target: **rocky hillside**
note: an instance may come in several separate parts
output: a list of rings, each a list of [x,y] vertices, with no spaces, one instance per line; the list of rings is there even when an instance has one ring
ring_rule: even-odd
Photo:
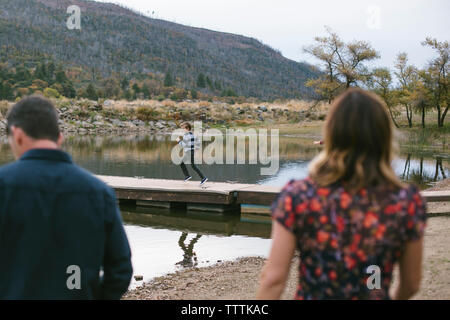
[[[218,101],[208,102],[209,101],[191,102],[185,101],[177,103],[170,100],[160,102],[155,100],[117,101],[110,100],[100,101],[65,99],[54,99],[53,102],[58,110],[61,130],[68,134],[110,134],[114,132],[123,134],[128,132],[162,134],[169,134],[184,121],[202,121],[204,129],[215,127],[221,128],[228,127],[251,127],[270,126],[275,124],[307,122],[318,120],[324,120],[328,108],[327,104],[321,104],[315,108],[311,108],[312,102],[298,101],[293,100],[285,103],[266,103],[262,104],[246,103],[232,105]],[[7,111],[14,103],[2,101],[0,105],[0,137],[5,134]]]
[[[239,95],[257,97],[262,99],[283,98],[310,98],[313,94],[312,90],[304,85],[306,80],[318,74],[308,65],[290,60],[284,57],[277,51],[252,38],[187,26],[151,18],[113,4],[75,0],[0,0],[0,61],[11,66],[22,64],[28,67],[32,67],[43,61],[51,60],[77,70],[78,80],[86,82],[93,82],[110,77],[144,78],[149,74],[163,75],[169,72],[175,79],[175,86],[188,89],[196,88],[198,76],[203,73],[214,84],[214,88],[200,88],[200,91],[214,90],[215,86],[232,89]],[[81,30],[69,30],[66,25],[68,15],[65,10],[71,5],[78,5],[81,9]]]

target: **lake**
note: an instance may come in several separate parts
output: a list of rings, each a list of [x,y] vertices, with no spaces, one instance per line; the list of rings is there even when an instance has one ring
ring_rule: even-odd
[[[270,218],[247,214],[226,216],[218,214],[171,212],[160,209],[137,208],[122,206],[122,213],[133,254],[134,274],[143,276],[145,281],[184,268],[211,265],[219,261],[231,260],[245,256],[267,256],[270,248]],[[71,154],[77,164],[96,174],[153,178],[183,179],[182,170],[171,162],[171,153],[173,146],[169,136],[159,135],[113,136],[74,136],[66,138],[63,149]],[[308,164],[321,150],[321,146],[313,145],[313,139],[307,137],[293,136],[279,136],[279,171],[271,176],[261,176],[261,167],[267,167],[259,164],[231,164],[198,165],[211,181],[251,183],[267,185],[282,186],[292,178],[303,178],[307,176]],[[450,157],[448,151],[428,149],[419,152],[411,150],[405,145],[400,148],[399,157],[392,163],[395,171],[403,180],[414,182],[423,189],[442,179],[450,176]],[[0,166],[14,160],[5,137],[0,139]],[[133,280],[132,288],[140,283]],[[194,181],[200,179],[193,174]]]

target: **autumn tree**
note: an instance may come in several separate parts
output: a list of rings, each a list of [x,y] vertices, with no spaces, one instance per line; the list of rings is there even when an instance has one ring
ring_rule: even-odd
[[[141,92],[141,89],[137,83],[134,83],[132,87],[133,91],[137,94]]]
[[[0,92],[0,100],[13,100],[14,98],[14,93],[12,85],[8,82],[10,81],[3,81]]]
[[[426,77],[425,71],[421,70],[419,72],[419,79],[416,84],[415,89],[411,96],[412,100],[412,104],[413,110],[421,114],[421,120],[422,128],[425,128],[425,116],[427,111],[432,108],[433,104],[433,98],[432,93],[426,86],[425,82],[423,81]]]
[[[391,118],[395,126],[399,129],[399,126],[396,120],[396,116],[400,113],[395,109],[396,103],[395,94],[393,86],[393,81],[391,73],[388,68],[377,68],[373,70],[372,75],[368,81],[367,86],[373,91],[377,94],[384,100],[389,112]]]
[[[120,83],[121,88],[124,92],[127,88],[128,90],[129,84],[129,80],[127,78],[123,78]]]
[[[206,76],[206,83],[211,90],[214,90],[214,86],[212,81],[209,76]]]
[[[396,92],[398,101],[399,104],[405,107],[405,109],[409,127],[412,127],[413,103],[414,97],[414,92],[417,87],[419,78],[418,73],[418,69],[414,66],[408,64],[408,56],[405,52],[400,52],[397,56],[395,63],[395,74],[399,82],[398,88]]]
[[[149,87],[145,84],[143,84],[141,92],[142,92],[144,99],[149,99],[151,97],[151,93]]]
[[[43,91],[44,89],[48,87],[48,83],[40,79],[36,79],[32,81],[32,86],[30,87],[33,92],[36,91]]]
[[[174,80],[172,76],[170,71],[169,71],[165,74],[164,85],[164,86],[169,87],[173,86],[174,84]]]
[[[148,89],[148,95],[149,99],[152,95],[156,95],[159,94],[162,85],[161,81],[159,81],[155,79],[145,79],[143,84],[143,88],[146,88],[146,92]]]
[[[92,83],[90,83],[86,89],[86,95],[85,93],[86,98],[90,99],[91,100],[96,100],[98,99],[98,95]]]
[[[47,77],[49,84],[53,84],[53,78],[56,70],[54,62],[50,61],[52,62],[48,63],[46,70],[47,72]],[[59,67],[61,68],[58,68],[58,72],[59,71],[63,68]],[[56,77],[58,77],[58,74],[56,74]],[[65,74],[64,75],[65,77]]]
[[[103,81],[103,90],[106,98],[118,98],[120,95],[120,91],[121,89],[118,81],[114,78],[108,78]]]
[[[54,72],[55,74],[55,80],[54,85],[58,85],[58,92],[62,95],[66,97],[73,98],[76,96],[76,92],[74,87],[72,83],[68,78],[62,66],[60,64],[57,68],[56,71],[52,71],[54,70],[54,66],[53,65],[49,65],[47,69],[48,70],[53,70],[47,72],[51,72],[52,76]]]
[[[206,82],[205,75],[202,73],[201,72],[198,76],[197,81],[197,87],[201,88],[205,88],[206,86]]]
[[[448,88],[449,84],[450,53],[448,41],[440,42],[432,38],[427,38],[421,45],[430,47],[438,53],[437,57],[430,61],[427,67],[421,75],[424,82],[424,85],[431,95],[432,103],[436,109],[438,114],[438,120],[437,118],[438,127],[443,127],[444,125],[445,118],[450,107],[450,93]]]
[[[28,69],[23,65],[19,65],[21,66],[16,67],[16,71],[13,79],[17,87],[26,87],[30,85],[31,85],[32,80],[32,76]]]
[[[40,63],[36,68],[34,72],[34,77],[43,81],[49,82],[48,79],[49,81],[47,74],[47,68],[45,64],[46,63]]]
[[[309,80],[306,85],[313,87],[318,94],[325,100],[331,101],[334,97],[347,88],[363,84],[367,81],[371,74],[366,65],[367,62],[379,58],[379,53],[366,41],[354,41],[347,43],[341,40],[337,33],[333,32],[330,28],[326,27],[328,35],[323,37],[315,37],[316,44],[304,48],[305,52],[313,56],[322,62],[324,74],[316,79]]]

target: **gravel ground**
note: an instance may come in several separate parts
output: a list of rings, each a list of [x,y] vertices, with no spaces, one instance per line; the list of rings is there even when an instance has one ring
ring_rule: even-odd
[[[157,300],[166,299],[219,300],[217,299],[244,300],[254,299],[257,292],[259,276],[264,263],[265,259],[260,257],[245,257],[234,261],[221,263],[205,268],[188,269],[154,279],[127,293],[123,299],[152,299]],[[449,215],[429,217],[425,237],[424,269],[421,289],[414,299],[450,299],[450,216]],[[297,272],[298,258],[294,258],[289,278],[282,299],[293,299],[297,282]],[[430,210],[441,212],[450,212],[450,207],[448,203],[431,203]],[[428,190],[450,190],[450,179],[446,179]],[[397,269],[394,273],[393,289],[397,286]]]

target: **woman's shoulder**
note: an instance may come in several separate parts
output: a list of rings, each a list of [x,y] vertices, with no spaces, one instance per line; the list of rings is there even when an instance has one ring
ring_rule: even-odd
[[[398,191],[398,197],[402,200],[410,200],[413,198],[421,197],[420,193],[420,189],[416,184],[412,183],[407,183],[409,184],[405,184],[405,186]]]
[[[305,177],[307,178],[299,179],[292,179],[287,183],[285,185],[282,190],[282,192],[292,194],[301,194],[306,193],[311,195],[312,194],[316,192],[317,186],[315,182],[309,177]]]

